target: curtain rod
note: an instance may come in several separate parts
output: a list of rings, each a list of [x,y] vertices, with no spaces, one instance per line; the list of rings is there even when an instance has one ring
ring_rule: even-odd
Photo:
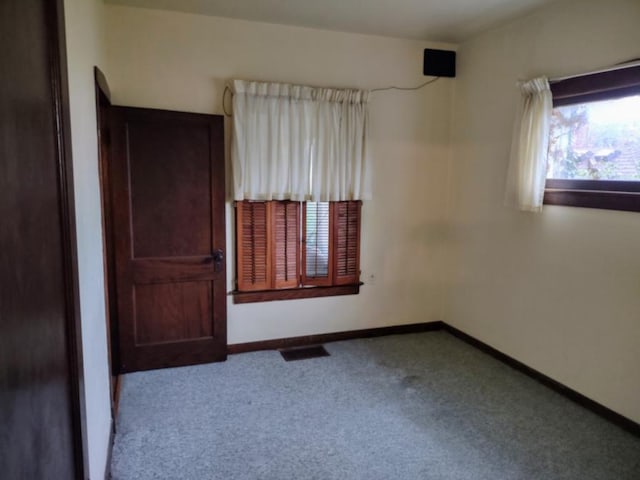
[[[549,79],[549,83],[555,83],[566,80],[594,74],[604,73],[637,66],[640,66],[640,58],[636,58],[620,63],[616,64],[610,67],[605,68],[589,72],[561,77]]]
[[[251,80],[246,80],[246,82],[271,83],[303,87],[315,89],[347,90],[354,90],[367,91],[371,92],[372,90],[365,89],[352,87],[330,87],[324,86],[304,85],[291,83],[287,82],[273,81]],[[228,93],[232,98],[235,93],[232,86],[233,80],[225,82],[225,86],[223,92],[222,104],[224,115],[231,118],[232,114],[227,112],[225,105],[225,100]]]
[[[365,89],[348,88],[330,87],[309,87],[312,88],[327,88],[345,90],[362,90],[367,91],[371,93],[391,90],[410,91],[418,90],[437,81],[440,77],[435,77],[415,87],[403,87],[393,86],[376,88],[367,90]],[[223,91],[222,104],[224,114],[228,117],[232,117],[231,113],[228,113],[225,106],[225,101],[227,93],[229,93],[233,97],[234,94],[232,86],[227,82]],[[272,83],[278,83],[277,81]]]

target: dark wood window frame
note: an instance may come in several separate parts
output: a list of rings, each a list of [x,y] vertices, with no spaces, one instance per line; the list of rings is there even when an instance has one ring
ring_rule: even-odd
[[[232,293],[235,304],[358,294],[360,287],[360,239],[361,201],[329,202],[329,245],[328,274],[326,279],[306,278],[306,203],[285,201],[255,202],[235,202],[236,222],[236,268],[237,276],[236,289]],[[294,241],[291,232],[296,232]]]
[[[547,179],[544,196],[544,204],[640,212],[640,181],[618,181]],[[605,72],[590,74],[553,82],[551,86],[554,107],[604,100],[609,100],[640,94],[640,66],[633,66]]]

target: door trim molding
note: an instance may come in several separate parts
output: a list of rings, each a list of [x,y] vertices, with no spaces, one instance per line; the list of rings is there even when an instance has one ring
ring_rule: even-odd
[[[105,75],[98,66],[94,66],[94,77],[97,91],[101,91],[105,96],[107,100],[110,105],[112,104],[111,96],[111,92]]]
[[[119,360],[117,322],[117,310],[115,276],[115,255],[113,249],[113,232],[112,227],[108,168],[109,170],[110,136],[110,123],[109,118],[112,105],[110,89],[106,77],[99,67],[94,66],[94,80],[97,136],[98,140],[98,164],[102,228],[105,308],[105,316],[109,365],[110,402],[111,402],[112,418],[115,418],[118,398],[115,385],[117,381]],[[106,111],[106,115],[102,115],[103,107]],[[107,157],[103,154],[106,149]]]
[[[59,207],[62,235],[64,278],[64,288],[66,303],[67,352],[70,378],[71,408],[75,469],[77,478],[88,478],[88,457],[86,423],[86,412],[84,384],[81,323],[79,300],[79,288],[75,215],[73,168],[70,127],[71,129],[67,69],[64,11],[64,0],[57,0],[53,2],[45,2],[46,15],[52,102],[55,114],[54,122],[56,130],[55,138],[60,202]]]

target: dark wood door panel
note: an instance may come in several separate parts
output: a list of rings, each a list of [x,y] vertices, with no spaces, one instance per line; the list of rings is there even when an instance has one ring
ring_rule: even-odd
[[[135,286],[135,304],[136,346],[196,339],[212,338],[213,334],[212,290],[210,282],[177,282],[175,283],[139,285]]]
[[[62,1],[22,0],[3,0],[0,4],[0,63],[2,70],[0,77],[0,477],[4,479],[47,479],[70,480],[84,476],[79,354],[74,224],[70,158],[67,154],[69,147],[66,87]]]
[[[212,280],[215,269],[214,257],[211,255],[206,256],[185,257],[165,258],[153,258],[137,259],[132,261],[133,273],[133,280],[135,284],[157,283],[161,283],[165,282],[169,279],[177,282],[181,281]]]
[[[179,343],[169,343],[154,345],[141,345],[137,347],[137,353],[136,357],[127,362],[121,373],[124,373],[155,369],[176,367],[222,361],[227,360],[226,351],[212,350],[211,342],[208,338],[203,340],[193,340],[189,342],[189,348],[185,349],[183,344]]]
[[[113,158],[110,175],[116,263],[116,280],[118,296],[118,326],[122,372],[226,359],[226,274],[224,266],[225,234],[223,118],[215,116],[113,106],[111,114],[113,142]]]
[[[201,201],[211,196],[209,125],[177,122],[166,119],[150,121],[144,118],[127,121],[127,130],[129,157],[135,159],[130,165],[131,199],[134,258],[151,257],[165,257],[187,255],[205,255],[211,252],[212,233],[210,228],[211,212],[211,203]]]

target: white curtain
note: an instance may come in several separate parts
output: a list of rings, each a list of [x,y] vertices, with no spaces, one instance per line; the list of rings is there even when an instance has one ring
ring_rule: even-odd
[[[506,204],[524,211],[541,211],[542,207],[546,175],[550,125],[552,110],[552,96],[547,78],[541,77],[524,83],[520,86],[522,95],[520,113],[515,126],[510,158],[505,200]]]
[[[233,127],[232,160],[235,200],[265,200],[326,201],[370,199],[367,154],[368,92],[360,90],[319,88],[286,84],[253,82],[234,80],[233,85]]]

